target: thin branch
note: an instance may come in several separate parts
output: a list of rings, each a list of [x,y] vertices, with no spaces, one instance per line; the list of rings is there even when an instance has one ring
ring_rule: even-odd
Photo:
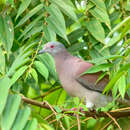
[[[56,117],[57,115],[57,113],[53,107],[46,101],[45,102],[50,108],[55,115]],[[60,127],[63,129],[61,130],[65,130],[65,128],[64,128],[62,123],[59,119]]]
[[[114,120],[111,120],[106,124],[105,125],[103,128],[100,129],[103,130],[109,126],[113,121]]]
[[[46,120],[47,120],[53,116],[54,116],[54,113],[53,113],[48,116],[43,119]]]
[[[125,107],[127,108],[122,108],[113,110],[110,112],[114,112],[123,111],[126,110],[124,111],[129,110],[130,110],[130,107]]]
[[[130,116],[130,108],[126,108],[127,111],[124,111],[123,110],[123,109],[118,109],[118,111],[115,110],[114,112],[114,110],[109,112],[108,112],[111,116],[115,118],[126,117]],[[50,108],[46,102],[41,102],[27,98],[22,95],[23,96],[21,96],[23,101],[26,103],[30,104],[43,108],[50,109]],[[85,111],[86,118],[87,117],[96,117],[94,116],[99,117],[110,117],[104,112],[95,113],[97,112],[95,111],[91,112]],[[64,109],[63,108],[62,113],[66,112],[68,114],[72,115],[72,113],[68,111],[72,111],[69,109]],[[123,111],[119,111],[121,110]],[[125,107],[124,109],[125,110]]]
[[[78,130],[81,130],[80,121],[80,119],[79,114],[76,114],[77,122],[78,126]]]
[[[108,114],[108,118],[109,117],[112,119],[119,129],[119,130],[123,130],[122,129],[114,117],[111,116],[108,112],[104,112],[107,116]]]
[[[55,120],[51,120],[48,124],[51,124],[57,121],[57,119],[53,119]]]
[[[87,120],[94,118],[92,117],[87,117],[87,118],[81,121],[82,122],[89,121]],[[70,129],[77,125],[77,123],[76,123],[72,125],[69,129]]]

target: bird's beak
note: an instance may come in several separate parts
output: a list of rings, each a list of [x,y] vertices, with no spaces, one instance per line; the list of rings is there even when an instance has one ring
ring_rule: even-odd
[[[47,52],[43,49],[44,50],[41,50],[37,53],[40,54]]]

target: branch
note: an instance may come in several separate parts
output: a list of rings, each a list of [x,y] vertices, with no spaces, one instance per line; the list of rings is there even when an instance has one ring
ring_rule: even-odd
[[[115,110],[107,112],[108,113],[113,117],[115,118],[126,117],[130,116],[130,108],[129,106],[128,109],[126,108],[121,109],[123,108],[119,109],[118,110],[118,111]],[[22,95],[23,96],[21,96],[23,101],[26,103],[37,106],[43,108],[50,109],[50,106],[45,102],[41,102],[37,101],[27,98]],[[109,117],[105,112],[101,112],[97,113],[96,111],[91,112],[85,111],[86,118],[87,117],[96,117],[94,116],[99,117]],[[73,113],[68,111],[73,111],[69,109],[64,109],[62,110],[63,114],[65,112],[67,112],[67,114],[73,115],[71,114]]]

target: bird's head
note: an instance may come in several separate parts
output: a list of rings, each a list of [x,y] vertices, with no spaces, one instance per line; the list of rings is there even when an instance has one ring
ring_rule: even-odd
[[[62,43],[58,42],[49,42],[45,44],[42,50],[41,50],[37,53],[41,54],[46,52],[49,53],[54,56],[60,53],[63,53],[61,52],[65,50],[65,47]]]

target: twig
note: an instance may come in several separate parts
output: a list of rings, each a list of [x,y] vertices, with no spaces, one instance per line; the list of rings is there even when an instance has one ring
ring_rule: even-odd
[[[44,32],[42,32],[41,39],[38,44],[38,46],[34,54],[34,56],[32,56],[32,60],[28,68],[28,72],[30,72],[31,69],[37,55],[40,48],[40,46],[42,43],[42,39],[44,35]]]
[[[49,107],[55,115],[56,117],[57,114],[52,106],[46,101],[45,102]]]
[[[60,127],[63,129],[61,130],[65,130],[65,128],[63,126],[61,121],[59,121],[60,125]]]
[[[53,119],[55,120],[51,120],[48,124],[51,124],[57,121],[57,119]]]
[[[46,101],[45,101],[47,105],[48,105],[55,115],[56,117],[57,113],[51,105]],[[63,126],[61,121],[59,119],[60,127],[63,129],[61,130],[65,130],[65,128]]]
[[[76,114],[77,122],[78,126],[78,130],[81,130],[80,121],[80,119],[79,114]]]
[[[48,116],[43,119],[46,120],[47,120],[55,114],[53,113]]]
[[[122,108],[113,110],[110,112],[115,112],[127,110],[130,110],[130,107],[125,107],[127,108]]]
[[[111,116],[108,112],[104,112],[107,116],[108,114],[108,118],[109,117],[112,119],[119,129],[119,130],[123,130],[122,129],[114,117]]]
[[[109,126],[113,121],[114,120],[111,120],[106,124],[105,125],[103,128],[100,129],[103,130]]]
[[[89,117],[87,118],[80,122],[84,122],[94,117]],[[69,129],[70,129],[77,125],[77,123],[76,123],[72,125]]]

